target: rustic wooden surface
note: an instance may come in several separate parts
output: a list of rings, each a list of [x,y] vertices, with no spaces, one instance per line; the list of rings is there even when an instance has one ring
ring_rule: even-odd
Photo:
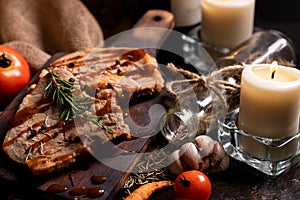
[[[213,190],[211,199],[232,200],[248,199],[259,200],[275,200],[273,199],[283,200],[288,199],[292,200],[300,198],[300,165],[295,166],[288,172],[276,178],[269,178],[237,161],[231,160],[230,167],[224,174],[214,175],[209,175],[212,181]],[[102,1],[88,0],[81,0],[87,4],[89,8],[97,18],[104,30],[105,36],[110,36],[131,27],[143,12],[150,8],[157,6],[161,8],[161,3],[168,4],[169,1],[159,0],[159,1],[137,0],[130,0],[126,1],[120,0],[115,1],[107,0]],[[31,177],[24,176],[26,185],[19,185],[14,182],[13,183],[6,180],[0,179],[0,190],[2,194],[0,199],[12,199],[24,197],[27,199],[61,199],[56,196],[49,196],[33,188],[29,185]],[[286,25],[290,25],[288,30],[289,36],[297,36],[297,41],[299,41],[298,26],[288,23],[280,21],[280,22],[269,23],[267,28],[273,28],[277,27],[284,32],[286,29]],[[264,3],[268,9],[266,13],[262,6],[260,10],[260,18],[264,14],[270,15],[270,18],[279,16],[282,21],[282,5],[278,3],[279,7],[274,13],[281,13],[280,15],[273,15],[272,9],[273,1],[258,1],[260,4]],[[166,200],[171,199],[175,199],[175,195],[172,188],[168,188],[152,195],[150,199],[162,199]],[[293,19],[300,20],[292,16],[297,14],[289,9],[297,9],[297,6],[293,6],[289,2],[283,6],[289,11],[285,12],[284,16],[288,16]],[[259,27],[265,26],[263,19],[259,19]],[[117,199],[122,199],[123,194],[119,194]],[[17,174],[10,174],[14,178],[18,178]],[[104,11],[99,12],[102,5]],[[1,177],[6,171],[0,173]]]
[[[118,156],[118,152],[105,158],[105,165],[92,157],[88,158],[71,169],[45,177],[33,177],[25,165],[14,163],[0,148],[0,181],[14,184],[17,191],[21,191],[24,197],[24,192],[29,191],[33,195],[37,195],[41,194],[46,197],[51,198],[73,198],[68,193],[69,190],[58,194],[55,196],[43,192],[52,184],[60,184],[65,186],[70,189],[80,187],[96,187],[91,182],[91,175],[101,175],[107,177],[107,181],[99,186],[105,189],[104,195],[100,199],[113,199],[116,194],[123,184],[132,168],[139,158],[140,153],[144,152],[151,141],[152,137],[138,137],[134,140],[121,142],[118,146],[122,150],[130,152],[137,152],[130,156]],[[174,23],[173,20],[173,15],[168,12],[159,10],[151,10],[144,15],[137,23],[134,28],[150,27],[172,28]],[[26,88],[24,88],[8,107],[4,111],[0,116],[0,140],[2,144],[9,123],[26,93]],[[126,43],[118,41],[112,45],[116,46],[137,47],[136,44],[144,46],[149,45],[149,41],[158,48],[168,33],[164,30],[158,32],[147,40],[143,40],[135,35],[127,35]],[[160,102],[162,98],[167,98],[163,92],[156,96],[156,97],[136,104],[130,107],[130,113],[134,115],[135,113],[140,116],[142,120],[146,119],[148,115],[148,110],[139,108],[149,106],[154,103]],[[56,54],[43,66],[46,67],[52,62],[64,54]],[[123,172],[109,167],[117,164],[122,165]],[[28,85],[34,84],[38,77],[38,72]],[[156,51],[152,51],[153,55],[156,56]],[[0,187],[4,187],[1,183]]]
[[[233,161],[235,160],[230,160],[230,168],[225,173],[216,175],[209,175],[213,187],[212,194],[209,200],[295,200],[300,198],[300,166],[298,165],[293,167],[290,171],[275,178],[270,178],[250,168],[239,162]],[[154,193],[148,200],[174,200],[176,197],[172,187]],[[117,199],[121,200],[122,198]]]
[[[220,176],[216,176],[212,177],[213,189],[212,199],[257,199],[266,200],[277,199],[281,200],[291,199],[289,200],[299,199],[300,195],[300,184],[299,180],[300,170],[299,164],[291,168],[290,171],[275,178],[271,178],[264,175],[250,168],[239,162],[232,160],[231,161],[230,169],[227,172]]]

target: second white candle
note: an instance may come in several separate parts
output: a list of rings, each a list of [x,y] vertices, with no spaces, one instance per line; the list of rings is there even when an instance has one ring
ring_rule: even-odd
[[[217,46],[221,47],[234,48],[242,42],[249,38],[252,34],[253,30],[254,18],[255,4],[255,0],[201,0],[202,14],[202,20],[201,37],[204,42]]]

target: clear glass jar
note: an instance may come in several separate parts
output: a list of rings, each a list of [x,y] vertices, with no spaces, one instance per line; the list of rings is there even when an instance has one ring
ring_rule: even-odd
[[[196,135],[198,131],[198,120],[197,115],[192,111],[187,109],[183,109],[181,110],[175,111],[170,113],[165,116],[164,124],[161,131],[164,136],[169,142],[177,144],[180,143],[192,141]]]

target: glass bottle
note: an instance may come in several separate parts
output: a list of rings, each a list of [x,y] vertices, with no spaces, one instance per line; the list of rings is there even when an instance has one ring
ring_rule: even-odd
[[[281,65],[293,67],[297,66],[297,56],[295,47],[293,42],[291,39],[281,32],[276,30],[262,30],[254,33],[251,38],[250,38],[228,53],[224,56],[216,60],[216,64],[218,68],[220,68],[237,64],[253,64],[270,63],[275,60]]]

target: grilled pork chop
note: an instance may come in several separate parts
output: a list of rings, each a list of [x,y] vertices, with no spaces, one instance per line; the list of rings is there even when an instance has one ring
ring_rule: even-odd
[[[69,54],[57,60],[46,69],[42,71],[36,84],[31,86],[28,92],[11,122],[6,136],[2,145],[5,152],[14,160],[20,163],[26,163],[34,175],[41,175],[67,168],[75,163],[79,158],[87,153],[92,153],[89,144],[96,136],[99,143],[105,143],[109,141],[118,141],[131,138],[129,126],[124,121],[124,114],[118,102],[129,102],[125,100],[139,98],[143,96],[148,96],[158,92],[163,88],[164,82],[161,74],[158,70],[157,60],[144,50],[127,48],[96,48]],[[100,123],[110,130],[112,130],[112,133],[105,130],[93,122],[82,118],[75,118],[74,120],[64,121],[60,120],[61,109],[54,105],[52,98],[44,98],[45,89],[51,79],[50,72],[57,75],[63,80],[68,80],[72,79],[79,83],[80,90],[76,90],[76,95],[96,100],[90,105],[85,114],[101,116]]]

